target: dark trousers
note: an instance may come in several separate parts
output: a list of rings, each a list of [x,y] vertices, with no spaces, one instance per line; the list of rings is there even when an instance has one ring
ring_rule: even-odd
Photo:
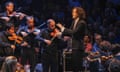
[[[53,56],[46,54],[42,54],[42,60],[43,68],[43,72],[49,72],[50,69],[50,72],[58,72],[58,59],[57,55]]]
[[[3,63],[5,59],[5,57],[1,57],[0,55],[0,70],[1,70]]]
[[[5,49],[4,47],[4,52],[5,56],[10,56],[14,55],[14,50],[11,48],[6,47]]]
[[[90,72],[99,72],[98,68],[99,70],[99,65],[98,61],[93,61],[95,62],[90,62],[90,66],[89,64],[90,68]]]
[[[36,64],[35,55],[35,51],[28,48],[24,49],[22,49],[21,61],[22,65],[26,65],[28,62],[30,64],[30,68],[31,72],[34,72],[35,64]]]
[[[79,49],[74,50],[73,48],[72,55],[72,61],[73,65],[72,63],[73,71],[74,72],[76,72],[83,71],[84,67],[83,69],[83,63],[84,51],[82,50],[77,50]]]
[[[18,60],[19,63],[20,61],[19,60],[21,56],[21,47],[19,46],[18,48],[18,45],[14,51],[14,55]]]

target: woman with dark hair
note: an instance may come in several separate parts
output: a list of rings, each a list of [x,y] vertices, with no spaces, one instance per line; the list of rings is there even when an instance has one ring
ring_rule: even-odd
[[[1,72],[16,72],[17,65],[16,67],[17,62],[17,58],[13,56],[10,56],[6,57],[4,62],[2,66]]]
[[[85,52],[88,53],[92,50],[92,48],[91,37],[87,35],[85,37],[84,35],[84,40]]]

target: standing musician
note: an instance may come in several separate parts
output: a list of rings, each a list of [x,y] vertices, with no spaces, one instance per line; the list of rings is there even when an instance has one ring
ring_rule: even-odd
[[[35,65],[36,61],[35,62],[36,56],[35,57],[36,53],[38,53],[39,52],[38,45],[37,41],[34,39],[36,36],[37,35],[40,33],[40,30],[35,27],[34,17],[32,16],[28,16],[27,19],[27,25],[19,28],[17,34],[21,35],[23,38],[25,42],[22,44],[20,45],[22,46],[21,49],[22,47],[21,60],[23,65],[25,65],[29,63],[30,64],[31,72],[35,71],[34,70]]]
[[[12,2],[7,2],[6,1],[5,6],[6,11],[2,13],[0,13],[0,19],[3,24],[10,23],[16,24],[14,25],[17,26],[19,25],[18,22],[19,21],[23,19],[25,15],[26,14],[22,14],[24,13],[14,11],[14,3]]]
[[[48,26],[49,27],[41,31],[40,35],[38,35],[36,39],[40,40],[41,42],[42,50],[41,48],[42,51],[41,52],[43,68],[43,72],[50,72],[48,71],[53,72],[58,72],[58,45],[60,41],[59,37],[58,39],[59,31],[60,30],[57,30],[56,26],[55,28],[55,21],[53,19],[49,19],[47,20]]]
[[[67,35],[72,37],[72,49],[73,47],[72,51],[72,55],[73,67],[73,71],[75,72],[82,71],[83,67],[82,69],[82,63],[83,61],[82,60],[84,55],[83,38],[85,36],[86,28],[87,30],[86,26],[85,17],[85,12],[83,8],[79,7],[74,7],[72,10],[72,14],[73,22],[70,29],[65,28],[65,27],[60,24],[57,24],[57,26],[61,29],[62,33],[62,35]]]

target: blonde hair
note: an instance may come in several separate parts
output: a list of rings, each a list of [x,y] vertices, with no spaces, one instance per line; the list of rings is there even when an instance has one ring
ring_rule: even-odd
[[[17,58],[13,56],[10,56],[6,57],[4,62],[2,66],[1,72],[15,72],[14,69],[17,63]]]

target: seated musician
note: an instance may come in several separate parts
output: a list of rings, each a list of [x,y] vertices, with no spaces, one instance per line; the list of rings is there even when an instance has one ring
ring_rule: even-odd
[[[110,42],[105,40],[103,40],[100,44],[101,53],[100,51],[102,61],[105,61],[111,58],[112,57],[112,53],[111,50],[112,46]]]
[[[100,42],[99,45],[99,54],[100,55],[96,56],[96,58],[95,58],[95,54],[93,57],[93,59],[95,59],[97,59],[93,62],[92,61],[90,65],[91,65],[90,67],[92,68],[92,64],[93,65],[97,67],[96,70],[100,71],[104,71],[107,72],[106,66],[105,65],[106,61],[112,58],[111,51],[111,46],[110,42],[104,40]]]
[[[100,49],[100,44],[102,42],[102,36],[100,34],[96,34],[94,38],[95,39],[95,43],[93,44],[93,47],[91,51],[92,51],[92,53],[94,54],[94,53],[97,53],[98,54],[102,50]],[[90,62],[90,72],[99,72],[99,62],[97,61]],[[93,56],[94,59],[94,56]],[[97,55],[95,54],[95,55]],[[97,57],[95,56],[95,57]]]
[[[85,37],[84,35],[84,40],[85,52],[88,53],[92,50],[92,48],[91,37],[86,35]]]
[[[108,68],[107,68],[109,72],[119,72],[120,70],[120,45],[117,44],[113,46],[115,47],[112,48],[112,52],[114,57],[108,61]]]

